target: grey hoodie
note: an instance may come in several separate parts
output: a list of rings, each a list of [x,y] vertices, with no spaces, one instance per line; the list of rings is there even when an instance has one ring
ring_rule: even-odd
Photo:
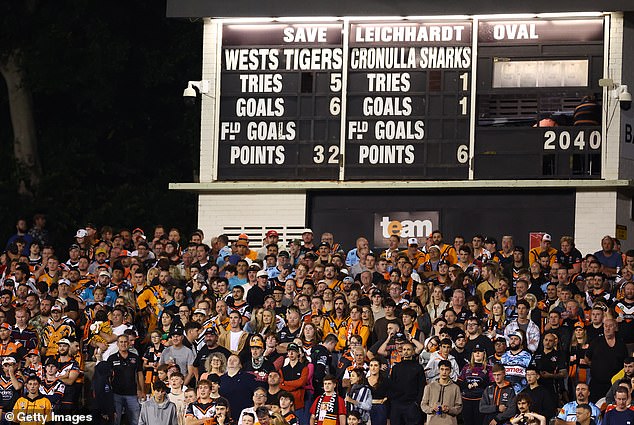
[[[165,401],[159,404],[152,397],[150,399],[142,404],[138,425],[177,425],[177,410],[175,404],[170,401],[166,398]]]

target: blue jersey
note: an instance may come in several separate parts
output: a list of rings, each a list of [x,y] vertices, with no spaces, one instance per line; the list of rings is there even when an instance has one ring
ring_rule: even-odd
[[[569,422],[576,422],[576,414],[577,402],[573,400],[572,402],[566,403],[559,411],[557,418]],[[592,411],[591,416],[595,421],[597,425],[601,425],[600,414],[601,414],[600,410],[596,405],[592,403],[588,403],[590,406]]]
[[[503,354],[501,360],[501,364],[505,367],[506,379],[512,384],[516,394],[518,394],[527,386],[526,375],[526,369],[529,365],[531,361],[531,355],[527,350],[523,350],[515,355],[508,351]]]

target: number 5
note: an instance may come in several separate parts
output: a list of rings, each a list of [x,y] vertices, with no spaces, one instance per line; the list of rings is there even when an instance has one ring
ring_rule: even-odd
[[[330,90],[333,92],[339,92],[342,88],[342,77],[341,73],[331,73],[330,76]]]

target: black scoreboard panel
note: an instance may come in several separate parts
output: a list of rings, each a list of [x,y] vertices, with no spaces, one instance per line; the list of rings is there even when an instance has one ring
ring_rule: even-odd
[[[332,108],[340,107],[343,58],[342,23],[290,24],[269,23],[251,25],[225,24],[223,28],[218,164],[218,179],[225,180],[333,180],[339,178],[340,111]]]
[[[602,91],[597,82],[603,75],[603,20],[599,18],[581,19],[525,20],[502,20],[480,21],[478,31],[478,75],[476,112],[477,118],[475,137],[474,172],[476,179],[533,178],[599,178],[601,173],[601,126],[574,126],[573,112],[585,96],[594,95],[600,100]],[[554,127],[536,127],[554,125]]]
[[[219,180],[337,180],[343,175],[344,180],[462,180],[470,177],[470,166],[475,179],[596,178],[601,177],[602,125],[574,126],[573,111],[585,96],[603,94],[597,82],[603,76],[604,50],[603,17],[572,18],[483,20],[376,19],[303,22],[229,23],[222,24],[217,172]],[[478,40],[472,39],[474,21],[477,25]],[[475,102],[472,106],[472,87],[476,87]],[[477,65],[477,83],[471,83]]]
[[[468,175],[468,161],[472,42],[472,22],[396,22],[363,22],[350,24],[346,121],[345,179],[466,179]]]

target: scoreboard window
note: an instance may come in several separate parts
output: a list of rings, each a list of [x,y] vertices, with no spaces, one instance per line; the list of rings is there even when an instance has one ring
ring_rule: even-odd
[[[494,61],[493,70],[493,88],[524,88],[547,87],[588,87],[588,60],[583,59],[579,60],[536,60],[532,61],[502,60],[498,59]]]

